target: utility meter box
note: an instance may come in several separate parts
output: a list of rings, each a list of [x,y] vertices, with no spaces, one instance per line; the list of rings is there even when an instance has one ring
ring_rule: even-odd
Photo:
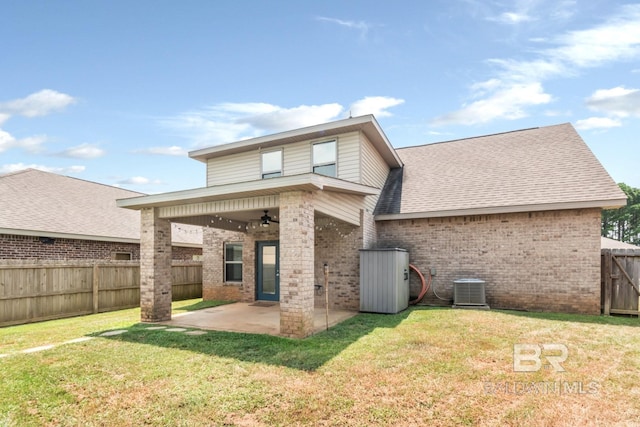
[[[360,311],[365,312],[393,314],[407,309],[409,300],[409,253],[406,249],[394,248],[387,249],[360,249]]]

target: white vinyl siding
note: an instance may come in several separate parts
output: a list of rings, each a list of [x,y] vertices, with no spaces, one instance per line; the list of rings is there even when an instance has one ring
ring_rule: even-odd
[[[360,225],[360,211],[363,207],[363,197],[346,194],[322,192],[318,192],[314,198],[314,202],[316,211],[355,225]]]
[[[360,183],[360,151],[359,147],[360,143],[360,132],[352,132],[338,136],[338,158],[337,163],[338,171],[338,178],[348,181]]]
[[[279,204],[279,196],[275,195],[265,196],[251,197],[235,199],[196,203],[163,207],[159,207],[159,217],[164,218],[191,217],[214,214],[223,214],[227,212],[247,211],[251,210],[276,208]]]
[[[284,170],[287,175],[296,175],[308,173],[311,171],[310,143],[307,141],[290,144],[285,146],[284,165]]]
[[[302,141],[276,147],[269,148],[269,152],[281,149],[283,157],[282,168],[283,176],[298,175],[312,172],[312,144],[332,140],[337,140],[337,178],[361,184],[361,156],[360,143],[364,136],[359,132],[351,132],[334,137]],[[207,186],[212,186],[257,180],[262,178],[261,150],[254,149],[250,151],[209,159],[207,163]]]
[[[389,171],[389,167],[386,162],[366,137],[362,134],[361,139],[362,167],[362,184],[382,189],[386,181]],[[374,210],[379,196],[367,196],[365,199],[366,208],[371,212]]]
[[[260,179],[261,165],[260,153],[256,150],[229,155],[222,157],[209,159],[207,162],[207,186],[221,185],[239,182],[251,181]]]

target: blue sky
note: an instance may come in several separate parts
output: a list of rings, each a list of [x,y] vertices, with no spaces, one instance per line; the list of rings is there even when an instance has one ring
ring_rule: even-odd
[[[373,112],[394,146],[401,147],[567,122],[572,123],[615,180],[640,188],[640,2],[549,0],[499,1],[455,0],[407,1],[144,1],[0,1],[0,173],[32,167],[147,193],[155,193],[205,186],[205,165],[186,156],[189,150]]]

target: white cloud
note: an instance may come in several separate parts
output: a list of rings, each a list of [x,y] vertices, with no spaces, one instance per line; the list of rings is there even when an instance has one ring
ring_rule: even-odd
[[[135,153],[148,154],[159,155],[180,156],[184,156],[188,155],[188,151],[182,147],[178,146],[171,146],[169,147],[151,147],[146,149],[136,150],[135,149]]]
[[[74,158],[90,159],[102,157],[106,152],[95,144],[85,143],[74,147],[71,147],[57,154],[62,157]]]
[[[343,107],[339,104],[333,102],[332,104],[312,105],[303,105],[291,108],[285,108],[268,105],[273,108],[269,111],[238,118],[237,122],[250,125],[251,127],[271,132],[276,132],[310,126],[330,121],[334,119],[343,111]]]
[[[621,126],[622,124],[619,119],[614,119],[606,117],[591,117],[589,118],[580,120],[576,120],[575,127],[580,130],[587,130],[608,128],[617,127]]]
[[[34,164],[15,163],[13,164],[5,164],[0,166],[0,173],[8,173],[15,172],[26,169],[34,169],[61,174],[77,174],[85,171],[85,166],[75,165],[67,167],[51,167],[42,165]]]
[[[523,23],[543,20],[546,21],[566,21],[572,18],[577,8],[575,0],[553,0],[549,1],[539,0],[514,0],[516,1],[504,2],[501,3],[508,5],[509,9],[497,14],[491,11],[491,3],[487,4],[483,3],[487,20],[497,22],[503,24],[515,26]]]
[[[336,24],[345,27],[349,29],[354,29],[360,31],[360,38],[362,39],[366,38],[368,32],[372,25],[367,23],[363,21],[357,21],[343,20],[334,18],[324,17],[321,16],[316,18],[318,20]]]
[[[587,29],[569,32],[558,36],[548,36],[547,41],[553,46],[538,51],[538,57],[529,60],[503,59],[490,59],[486,62],[497,67],[493,77],[485,81],[471,85],[469,100],[473,100],[472,104],[462,106],[459,110],[435,118],[432,123],[436,125],[467,124],[482,123],[499,119],[515,119],[527,116],[530,107],[551,102],[553,97],[542,90],[542,84],[545,80],[577,75],[581,69],[601,66],[611,62],[628,60],[640,57],[640,4],[622,6],[620,11],[600,25]],[[608,110],[613,114],[637,115],[637,94],[633,93],[607,100],[592,100],[588,105],[594,109]],[[558,19],[565,19],[571,15],[569,8],[575,2],[565,1],[556,10]],[[520,6],[525,11],[534,4],[524,1]],[[518,94],[534,96],[530,98],[519,98]]]
[[[33,136],[21,139],[17,139],[7,132],[1,129],[0,130],[0,153],[12,148],[22,148],[31,153],[38,153],[42,151],[42,145],[46,140],[46,136],[40,135]]]
[[[31,118],[34,117],[42,116],[61,111],[69,105],[75,103],[75,99],[69,95],[48,89],[45,89],[40,91],[27,96],[27,97],[4,102],[0,102],[0,126],[13,116],[18,115]],[[31,153],[38,153],[42,151],[42,145],[48,138],[44,135],[36,135],[20,139],[18,139],[6,131],[0,128],[0,152],[16,147],[22,148]]]
[[[560,46],[548,52],[549,56],[581,68],[596,67],[609,62],[632,59],[640,56],[640,4],[625,5],[620,12],[603,24],[589,29],[569,32],[557,38],[556,41]]]
[[[452,135],[452,133],[448,132],[442,132],[430,130],[426,133],[429,135],[434,136],[441,136]]]
[[[601,89],[594,92],[586,101],[586,105],[592,110],[602,112],[618,117],[627,117],[631,116],[640,117],[640,89],[627,89],[623,87],[617,87],[609,89]]]
[[[272,133],[316,125],[343,118],[348,114],[343,105],[336,103],[313,105],[304,105],[288,108],[266,103],[219,103],[200,110],[183,113],[173,117],[161,119],[160,124],[191,140],[194,148],[222,144]],[[351,115],[374,114],[379,117],[390,116],[388,109],[401,104],[404,100],[390,97],[377,96],[364,98],[351,104]],[[155,154],[178,154],[180,147],[157,147],[140,151]]]
[[[165,127],[172,129],[181,136],[192,140],[195,147],[232,142],[242,137],[249,137],[251,130],[249,125],[235,123],[218,116],[210,111],[194,111],[182,113],[174,117],[165,118],[160,120],[160,124]]]
[[[572,112],[569,110],[562,111],[558,110],[548,110],[543,112],[543,114],[548,117],[567,117],[572,115]]]
[[[148,178],[140,176],[136,176],[128,178],[119,180],[118,179],[117,184],[124,185],[148,185],[152,184],[156,185],[158,184],[162,184],[162,181],[158,180],[152,180]]]
[[[508,59],[490,59],[486,61],[498,68],[498,75],[502,80],[524,82],[530,82],[534,81],[539,82],[555,76],[572,74],[572,69],[568,67],[560,61],[546,58],[541,58],[528,61],[523,61]]]
[[[497,17],[493,17],[488,19],[490,20],[506,24],[518,24],[522,22],[525,22],[534,20],[532,17],[524,13],[514,12],[504,12]]]
[[[5,121],[10,115],[19,115],[27,117],[33,117],[42,116],[61,111],[68,106],[77,101],[72,96],[49,89],[45,89],[40,91],[27,96],[27,97],[0,103],[0,112],[4,117]]]
[[[405,100],[396,98],[381,96],[374,96],[370,97],[366,97],[353,103],[350,108],[350,112],[353,117],[369,114],[373,114],[377,117],[387,117],[392,115],[387,109],[403,104]]]
[[[27,151],[31,153],[39,153],[45,150],[42,146],[47,140],[47,137],[44,135],[35,135],[17,140],[15,146],[22,148]]]
[[[0,153],[1,153],[11,148],[15,145],[16,141],[14,137],[10,134],[4,130],[0,129]]]
[[[432,124],[437,126],[455,124],[471,125],[488,122],[499,118],[513,120],[528,116],[525,108],[535,105],[546,104],[552,101],[552,96],[544,92],[541,84],[537,83],[527,84],[502,84],[488,97],[475,101],[468,105],[464,106],[459,110],[432,119]]]

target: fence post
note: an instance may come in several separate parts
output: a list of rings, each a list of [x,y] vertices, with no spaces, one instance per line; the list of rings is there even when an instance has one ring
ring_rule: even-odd
[[[604,267],[603,265],[604,272],[603,276],[604,284],[604,301],[603,314],[607,316],[610,315],[611,302],[612,284],[612,252],[608,250],[603,251],[604,257]]]
[[[94,264],[93,267],[92,296],[93,294],[93,312],[94,314],[99,312],[99,268],[98,264]]]

